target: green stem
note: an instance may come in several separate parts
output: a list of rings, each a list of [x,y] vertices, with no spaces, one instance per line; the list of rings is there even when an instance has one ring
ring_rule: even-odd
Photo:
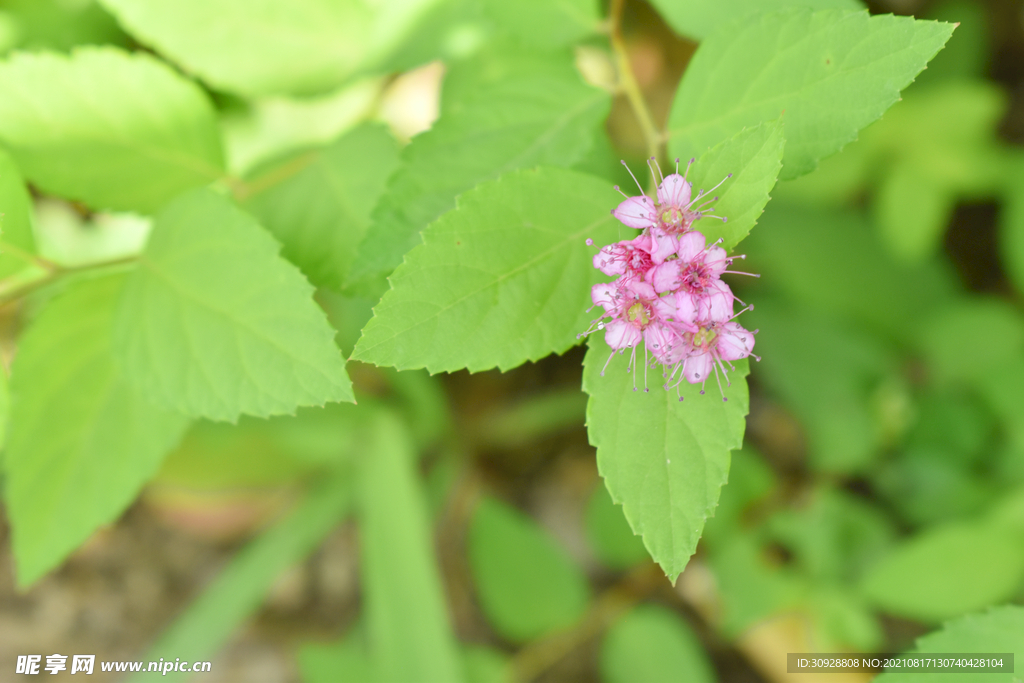
[[[36,262],[30,267],[0,280],[0,305],[22,298],[30,293],[55,282],[66,276],[84,272],[101,270],[130,264],[137,261],[138,257],[133,255],[79,266],[62,266],[43,260],[39,262],[49,264],[45,267]]]
[[[612,0],[609,16],[609,35],[612,49],[616,57],[619,83],[636,117],[647,145],[649,157],[660,159],[664,137],[655,124],[631,65],[627,48],[621,32],[621,21],[625,0]]]

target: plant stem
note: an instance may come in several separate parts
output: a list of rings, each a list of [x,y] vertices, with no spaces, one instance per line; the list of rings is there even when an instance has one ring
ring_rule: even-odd
[[[66,276],[78,273],[115,267],[134,263],[139,259],[135,255],[77,266],[62,266],[43,260],[31,267],[0,280],[0,305],[21,298],[38,289],[53,283]]]
[[[29,252],[13,244],[0,240],[0,254],[7,253],[31,265],[37,266],[45,270],[54,270],[59,269],[57,265],[47,259]]]
[[[632,68],[627,48],[622,36],[621,23],[625,0],[612,0],[609,16],[609,34],[611,45],[616,57],[619,83],[636,117],[647,145],[649,157],[660,158],[662,144],[664,137],[655,124]]]

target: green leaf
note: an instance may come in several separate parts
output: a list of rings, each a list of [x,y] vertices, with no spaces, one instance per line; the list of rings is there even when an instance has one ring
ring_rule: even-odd
[[[574,67],[571,52],[544,53],[535,51],[489,54],[454,66],[446,77],[441,117],[428,132],[416,137],[402,153],[401,166],[389,182],[387,191],[373,213],[373,221],[359,251],[352,275],[353,281],[388,273],[402,262],[402,255],[420,243],[420,230],[455,206],[455,197],[481,182],[495,178],[508,171],[540,165],[567,167],[582,159],[590,149],[610,106],[610,94],[585,84]]]
[[[95,208],[152,212],[183,190],[212,182],[224,174],[222,151],[214,109],[203,91],[161,62],[143,53],[126,53],[116,48],[78,48],[70,57],[47,53],[18,53],[0,64],[0,140],[7,146],[29,180],[47,192],[82,201]]]
[[[378,413],[371,425],[371,446],[362,462],[360,527],[363,599],[373,663],[380,681],[456,681],[461,679],[456,646],[448,618],[442,585],[433,549],[433,540],[422,489],[415,470],[413,446],[403,424],[388,413]]]
[[[349,512],[352,505],[352,475],[347,469],[342,468],[330,473],[286,516],[245,546],[182,615],[178,617],[146,655],[147,661],[182,659],[208,660],[219,651],[240,626],[257,611],[276,579],[287,569],[307,557]],[[191,679],[190,673],[170,672],[163,680],[177,682]],[[131,683],[140,683],[151,678],[144,672],[130,679]]]
[[[832,154],[856,138],[857,131],[878,119],[949,38],[954,25],[888,15],[871,17],[865,12],[792,8],[769,14],[752,16],[718,30],[702,44],[690,63],[675,98],[669,119],[671,151],[686,159],[750,126],[783,116],[786,130],[786,150],[781,179],[791,179],[814,170],[819,159]]]
[[[810,447],[810,463],[816,470],[837,473],[864,472],[879,454],[884,434],[872,400],[887,376],[895,372],[895,361],[892,353],[875,338],[848,324],[808,312],[797,313],[762,296],[747,320],[749,327],[762,329],[757,339],[763,361],[758,365],[758,375],[794,412],[806,429]]]
[[[947,45],[929,64],[927,68],[917,79],[918,87],[937,84],[950,80],[984,83],[988,67],[987,63],[992,52],[990,41],[986,7],[969,0],[940,0],[928,7],[927,18],[958,23],[956,32]]]
[[[748,372],[747,361],[736,362],[736,371],[730,374],[731,387],[722,386],[729,401],[723,401],[714,383],[705,395],[700,395],[701,387],[683,382],[679,387],[680,401],[674,390],[662,390],[663,379],[657,370],[653,371],[654,386],[649,393],[634,390],[638,382],[642,388],[646,382],[627,372],[628,358],[616,353],[603,371],[610,352],[601,340],[592,339],[584,363],[583,389],[590,395],[587,420],[590,443],[597,448],[597,464],[614,501],[620,503],[634,532],[641,534],[648,551],[673,582],[684,569],[697,544],[707,517],[713,512],[728,474],[730,451],[741,447],[748,407],[748,396],[745,378]]]
[[[835,9],[858,10],[863,8],[863,3],[858,0],[651,0],[654,6],[676,32],[699,41],[708,37],[721,27],[733,23],[739,17],[757,12],[765,13],[789,7],[804,7],[812,9]]]
[[[298,657],[303,683],[370,683],[376,680],[373,666],[363,646],[353,638],[347,638],[340,643],[327,645],[315,644],[306,644],[299,650]]]
[[[340,289],[346,280],[355,257],[355,251],[369,226],[371,210],[384,189],[385,182],[397,164],[397,144],[384,127],[366,124],[345,135],[327,148],[294,156],[284,162],[254,173],[248,182],[255,193],[242,203],[283,245],[282,254],[301,268],[315,285]],[[279,183],[281,175],[295,173]]]
[[[5,277],[25,268],[29,265],[21,258],[11,253],[4,245],[11,245],[25,252],[32,253],[36,250],[32,227],[32,202],[19,170],[13,159],[0,148],[0,241],[0,277]]]
[[[100,526],[114,521],[135,497],[142,485],[155,474],[164,455],[172,448],[188,423],[185,419],[150,405],[119,377],[111,351],[110,328],[116,299],[124,281],[121,275],[79,282],[48,304],[20,341],[11,379],[12,409],[6,459],[6,501],[13,531],[13,546],[19,586],[28,586],[53,567]]]
[[[897,547],[867,572],[862,583],[862,589],[866,597],[880,609],[891,614],[927,622],[945,619],[1010,599],[1019,587],[1024,574],[1024,550],[1016,534],[1002,526],[957,523],[928,530]]]
[[[894,257],[910,262],[919,262],[932,255],[938,249],[954,208],[956,197],[951,190],[931,178],[913,163],[897,164],[883,176],[874,207],[881,234],[889,251]]]
[[[501,0],[485,0],[484,5],[486,14],[502,32],[514,35],[524,44],[547,48],[569,45],[599,30],[601,19],[597,0],[522,0],[512,3]]]
[[[999,216],[999,252],[1000,260],[1009,278],[1019,292],[1024,293],[1024,160],[1020,160],[1010,172],[1003,198],[1004,204]]]
[[[1008,605],[991,609],[984,612],[960,617],[944,625],[942,629],[918,639],[913,653],[1014,653],[1016,668],[1024,656],[1024,607],[1017,605]],[[978,674],[968,671],[963,673],[957,672],[927,673],[904,671],[884,673],[875,679],[875,683],[975,683],[980,680],[996,683],[1015,683],[1020,680],[1019,669],[1017,675],[1011,672]]]
[[[641,538],[634,534],[623,514],[621,507],[616,505],[609,494],[606,486],[599,484],[594,490],[586,507],[585,522],[588,541],[595,554],[602,563],[613,569],[627,569],[649,558]]]
[[[251,96],[279,93],[312,94],[341,84],[362,68],[388,55],[438,0],[397,0],[383,4],[329,0],[292,0],[285,5],[274,0],[100,0],[138,40],[152,46],[216,88]]]
[[[480,503],[470,524],[468,540],[469,563],[481,608],[491,624],[504,637],[519,643],[540,637],[552,631],[569,626],[583,615],[589,599],[589,590],[585,577],[560,546],[528,517],[507,505],[492,498],[484,498]]]
[[[685,621],[676,613],[659,605],[649,604],[636,607],[612,625],[601,644],[600,669],[604,683],[634,683],[638,681],[657,681],[663,683],[712,683],[717,679],[701,643]]]
[[[18,47],[31,50],[48,49],[67,51],[78,45],[89,44],[97,45],[111,43],[126,46],[129,39],[118,27],[114,18],[93,2],[83,2],[68,3],[61,0],[4,0],[3,13],[15,26],[13,39]]]
[[[698,227],[711,243],[722,237],[724,248],[730,251],[749,234],[770,198],[769,193],[775,185],[782,162],[784,143],[782,121],[777,120],[744,130],[708,151],[691,168],[691,178],[695,190],[710,190],[721,182],[721,188],[712,194],[720,198],[712,205],[711,213],[728,218],[727,222],[705,218]]]
[[[949,303],[923,321],[919,345],[937,378],[943,380],[970,380],[998,374],[1010,363],[1024,355],[1024,319],[1014,306],[1000,298],[980,296]],[[986,343],[973,350],[970,363],[964,363],[962,338],[966,331],[985,330]]]
[[[571,348],[590,321],[590,288],[603,276],[592,267],[592,257],[598,247],[587,247],[585,240],[592,237],[596,246],[617,240],[621,225],[610,214],[619,197],[605,181],[569,170],[541,168],[510,173],[460,196],[458,207],[430,226],[423,234],[423,243],[408,254],[403,265],[390,277],[392,288],[378,304],[353,354],[353,359],[405,369],[426,367],[431,373],[466,368],[473,372],[497,367],[503,370]]]
[[[189,192],[168,205],[156,218],[150,239],[135,271],[129,276],[115,319],[115,348],[127,377],[155,401],[194,417],[233,421],[242,413],[263,417],[292,412],[299,406],[321,405],[328,401],[353,401],[351,386],[327,319],[312,299],[313,289],[295,267],[278,257],[278,246],[251,217],[220,196],[206,189]]]

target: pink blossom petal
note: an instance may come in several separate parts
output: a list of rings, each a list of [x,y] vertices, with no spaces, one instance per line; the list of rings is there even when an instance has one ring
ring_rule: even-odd
[[[646,279],[658,294],[671,291],[677,288],[680,271],[680,260],[672,260],[657,265],[648,272]]]
[[[727,252],[721,247],[717,246],[713,246],[706,251],[705,262],[709,273],[717,277],[721,275],[726,269],[728,265],[727,256]]]
[[[633,347],[641,341],[642,333],[632,325],[624,321],[616,320],[607,324],[605,330],[605,340],[609,347],[615,350]]]
[[[622,284],[627,298],[647,300],[653,300],[657,298],[657,293],[649,283],[641,280],[630,280]]]
[[[678,238],[678,248],[677,252],[681,261],[687,262],[691,262],[701,254],[705,249],[706,241],[705,236],[701,233],[694,230],[683,235]]]
[[[658,200],[659,204],[677,207],[682,207],[690,202],[691,194],[691,184],[684,179],[682,175],[676,173],[665,177],[657,192]]]
[[[676,314],[675,297],[670,296],[666,297],[660,297],[655,300],[652,307],[655,319],[661,322],[669,320],[675,320]]]
[[[698,312],[697,301],[693,295],[684,291],[680,291],[675,294],[676,320],[682,324],[693,327],[698,318]]]
[[[604,246],[593,258],[593,263],[594,267],[606,275],[611,276],[616,276],[624,274],[626,270],[626,257],[621,253],[621,247],[617,244]]]
[[[732,361],[747,357],[751,354],[754,344],[754,334],[741,327],[738,323],[730,322],[723,325],[716,339],[716,346],[719,357],[725,360]]]
[[[686,358],[683,365],[682,373],[688,382],[692,384],[703,383],[709,376],[713,370],[713,360],[710,352],[705,351],[694,353]]]
[[[647,348],[659,362],[670,364],[672,356],[679,356],[680,350],[683,346],[683,342],[679,335],[670,327],[656,323],[648,326],[643,332],[644,340]]]
[[[617,308],[618,302],[616,298],[617,294],[617,288],[614,283],[600,283],[592,286],[592,300],[595,305],[602,306],[606,312],[611,313]]]
[[[664,232],[656,227],[651,227],[651,233],[652,247],[650,251],[651,257],[654,264],[658,264],[663,263],[666,259],[677,251],[678,247],[678,242],[677,238]]]
[[[709,322],[727,322],[732,318],[734,310],[734,296],[728,286],[720,280],[715,280],[708,284],[704,291],[694,303],[697,310],[697,319]]]
[[[646,196],[631,197],[620,203],[612,213],[616,218],[629,227],[640,229],[651,227],[656,224],[656,217],[653,202]]]

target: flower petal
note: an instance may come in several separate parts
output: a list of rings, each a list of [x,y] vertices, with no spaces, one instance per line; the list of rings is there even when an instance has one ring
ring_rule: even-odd
[[[648,272],[646,279],[653,287],[656,293],[661,293],[668,292],[674,290],[678,285],[680,260],[672,260],[657,265]]]
[[[623,223],[629,227],[640,229],[651,227],[656,224],[655,209],[651,200],[645,196],[635,196],[627,199],[619,204],[612,214]]]
[[[690,203],[692,185],[684,179],[682,175],[677,173],[666,176],[658,189],[657,195],[659,204],[681,207]]]
[[[618,304],[617,295],[617,288],[614,283],[598,283],[592,287],[592,300],[595,305],[601,306],[610,314],[617,309]]]
[[[641,332],[632,325],[624,321],[617,320],[606,325],[605,332],[605,340],[609,347],[615,350],[626,348],[631,348],[641,341],[642,336]]]
[[[713,246],[708,248],[704,259],[708,272],[717,277],[721,275],[726,269],[728,265],[727,253],[721,246]]]
[[[699,351],[687,357],[684,362],[682,373],[689,383],[693,384],[702,383],[706,380],[713,370],[713,360],[710,352],[704,351]]]
[[[704,235],[695,230],[682,235],[678,239],[678,248],[677,252],[681,261],[689,263],[699,256],[705,250],[706,240]]]
[[[626,270],[626,259],[622,251],[622,247],[618,243],[603,247],[593,258],[593,263],[594,267],[606,275],[611,276],[616,276],[624,274]]]
[[[729,322],[723,325],[716,339],[716,346],[719,357],[725,360],[732,361],[747,357],[751,354],[754,344],[754,335],[736,323]]]
[[[656,264],[663,263],[666,259],[677,251],[678,247],[678,241],[676,237],[666,233],[656,227],[651,227],[651,233],[652,247],[650,251],[652,261]]]

